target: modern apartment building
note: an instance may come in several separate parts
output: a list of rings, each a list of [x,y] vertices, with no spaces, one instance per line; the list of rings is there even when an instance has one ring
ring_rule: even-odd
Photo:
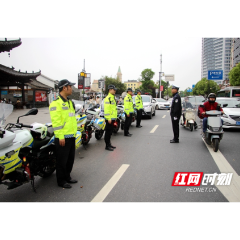
[[[229,80],[229,78],[228,74],[230,70],[231,49],[232,43],[232,38],[203,38],[202,41],[202,59],[201,74],[201,78],[207,78],[208,76],[208,70],[223,70],[223,80]],[[221,82],[223,81],[215,81],[219,84],[223,83]]]
[[[232,43],[231,53],[231,57],[230,70],[237,65],[240,61],[240,38],[233,38]]]

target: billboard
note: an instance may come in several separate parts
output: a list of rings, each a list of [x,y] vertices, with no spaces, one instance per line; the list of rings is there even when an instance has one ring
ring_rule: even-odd
[[[35,101],[38,102],[43,102],[47,101],[47,95],[46,91],[35,91]]]

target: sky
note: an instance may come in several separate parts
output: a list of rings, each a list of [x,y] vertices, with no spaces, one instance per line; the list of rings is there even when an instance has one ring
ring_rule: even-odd
[[[201,79],[201,38],[183,38],[179,39],[171,38],[167,38],[147,40],[147,37],[142,39],[127,39],[121,38],[117,41],[105,41],[104,39],[96,40],[83,40],[80,38],[22,38],[22,45],[12,50],[9,57],[7,52],[0,54],[0,63],[9,67],[13,66],[17,70],[31,72],[35,72],[41,70],[41,73],[55,80],[67,79],[77,83],[77,79],[78,73],[82,70],[84,58],[86,72],[91,73],[91,81],[100,79],[104,75],[115,77],[120,65],[123,81],[139,79],[142,71],[146,68],[152,69],[155,73],[153,80],[159,80],[160,62],[160,54],[162,54],[162,71],[165,74],[174,74],[175,78],[175,83],[183,89],[189,87]]]

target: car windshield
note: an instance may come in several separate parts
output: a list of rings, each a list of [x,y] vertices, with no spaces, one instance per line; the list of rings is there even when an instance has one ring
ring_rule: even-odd
[[[227,108],[240,108],[240,100],[230,99],[232,100],[228,99],[217,99],[216,102],[222,106],[220,107]]]
[[[144,102],[150,102],[150,97],[148,96],[143,96],[141,95],[143,103]],[[133,96],[133,102],[135,102],[135,97],[137,96]]]
[[[156,98],[154,99],[158,102],[167,102],[167,101],[161,98]]]

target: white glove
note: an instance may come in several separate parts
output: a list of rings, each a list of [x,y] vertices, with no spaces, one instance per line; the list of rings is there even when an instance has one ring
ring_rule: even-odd
[[[174,117],[174,120],[177,120],[177,117]]]

